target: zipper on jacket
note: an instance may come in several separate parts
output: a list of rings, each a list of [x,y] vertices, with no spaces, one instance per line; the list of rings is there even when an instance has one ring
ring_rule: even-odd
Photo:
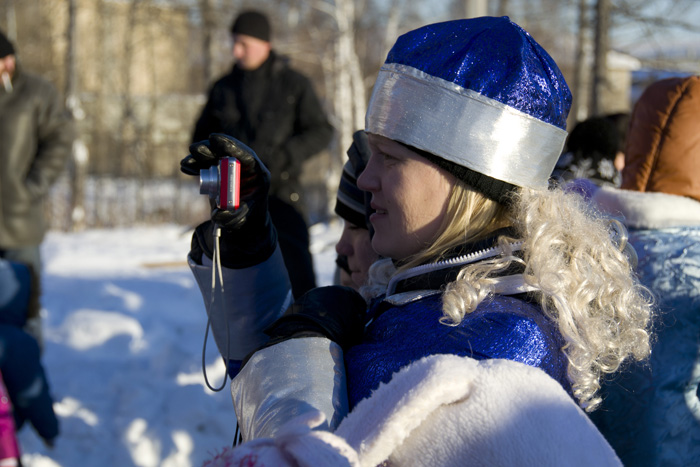
[[[503,253],[502,247],[497,246],[492,247],[480,250],[464,255],[435,262],[417,266],[401,272],[394,275],[387,285],[386,294],[387,297],[393,294],[395,288],[398,282],[405,279],[428,273],[448,267],[461,266],[469,264],[497,256]],[[523,242],[520,241],[509,244],[514,252],[522,249]]]

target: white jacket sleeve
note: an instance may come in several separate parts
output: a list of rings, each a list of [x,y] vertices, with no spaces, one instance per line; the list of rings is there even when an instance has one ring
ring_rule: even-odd
[[[269,339],[262,331],[279,318],[293,301],[291,287],[279,246],[265,262],[245,269],[232,269],[222,268],[223,280],[223,293],[218,282],[218,276],[216,288],[212,289],[212,271],[213,265],[210,259],[202,255],[202,265],[198,264],[189,256],[188,262],[201,292],[210,322],[212,332],[219,351],[226,361],[241,361],[251,352],[263,345]]]
[[[232,398],[242,436],[245,441],[276,436],[282,426],[302,415],[321,412],[324,416],[315,429],[333,431],[348,412],[348,402],[343,353],[339,345],[326,338],[316,337],[306,337],[287,340],[255,352],[231,383]]]

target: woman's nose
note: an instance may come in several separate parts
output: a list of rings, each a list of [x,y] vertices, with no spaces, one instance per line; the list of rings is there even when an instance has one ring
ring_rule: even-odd
[[[366,167],[357,179],[357,187],[364,191],[373,192],[378,191],[379,187],[376,165],[375,161],[376,157],[372,156],[369,160]]]

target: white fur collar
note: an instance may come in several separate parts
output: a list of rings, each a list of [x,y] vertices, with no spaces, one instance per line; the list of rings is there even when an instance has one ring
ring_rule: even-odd
[[[603,187],[596,190],[592,197],[592,201],[597,204],[600,209],[609,214],[616,216],[622,216],[626,225],[632,228],[658,229],[662,228],[700,225],[700,202],[690,198],[663,193],[631,191],[608,187]]]
[[[571,466],[618,466],[622,465],[610,446],[586,415],[560,385],[540,369],[517,362],[498,359],[480,361],[454,355],[432,355],[412,363],[393,375],[390,381],[379,386],[370,397],[360,401],[334,432],[356,451],[362,466],[395,465],[459,467],[467,465],[471,467],[564,465]]]

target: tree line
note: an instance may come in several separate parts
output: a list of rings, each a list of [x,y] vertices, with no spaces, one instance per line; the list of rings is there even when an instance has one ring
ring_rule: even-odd
[[[660,42],[667,30],[700,31],[687,17],[694,7],[692,0],[646,2],[639,0],[435,0],[430,2],[415,0],[0,0],[0,27],[16,44],[21,65],[50,79],[62,91],[78,131],[78,140],[66,174],[55,190],[50,215],[55,228],[78,229],[90,226],[111,226],[150,221],[194,222],[206,214],[206,204],[191,201],[196,195],[195,183],[179,174],[178,162],[187,152],[194,122],[204,102],[209,84],[232,66],[229,26],[236,12],[248,7],[267,11],[273,23],[273,47],[313,80],[335,130],[335,137],[328,150],[309,161],[305,180],[310,194],[308,212],[312,222],[328,219],[347,147],[355,130],[364,126],[364,114],[375,75],[397,35],[426,23],[473,15],[507,15],[527,29],[553,56],[560,65],[576,97],[571,119],[606,112],[607,52],[616,46],[616,32],[632,27],[645,28],[647,40]],[[655,58],[673,66],[672,56]]]

